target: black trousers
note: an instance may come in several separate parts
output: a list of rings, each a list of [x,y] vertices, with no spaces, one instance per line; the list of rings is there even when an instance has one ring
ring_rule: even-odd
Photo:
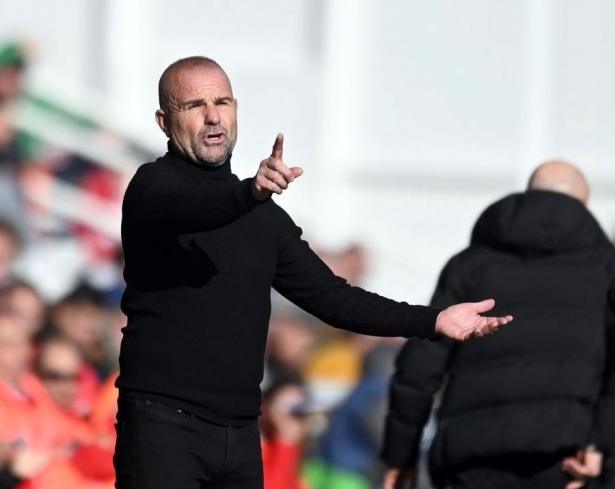
[[[263,473],[259,427],[256,421],[247,426],[237,428],[221,426],[209,423],[187,412],[157,402],[122,398],[118,404],[118,421],[116,425],[117,438],[114,458],[116,489],[263,489]]]
[[[566,485],[571,479],[561,469],[561,463],[568,454],[561,453],[553,455],[545,455],[541,454],[529,455],[511,456],[465,467],[458,471],[452,478],[451,489],[564,489]]]

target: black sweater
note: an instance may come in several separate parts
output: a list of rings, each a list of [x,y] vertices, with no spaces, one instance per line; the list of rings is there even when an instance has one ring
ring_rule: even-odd
[[[118,385],[121,395],[156,400],[190,411],[207,420],[224,425],[239,426],[257,418],[260,412],[260,386],[270,310],[270,290],[272,286],[286,298],[330,325],[367,335],[433,337],[438,309],[399,303],[348,285],[345,280],[334,275],[301,238],[301,230],[283,210],[271,200],[259,203],[252,194],[252,179],[240,180],[231,173],[230,162],[215,168],[198,165],[176,153],[171,149],[164,157],[140,167],[128,186],[123,205],[122,238],[125,255],[125,278],[127,286],[121,305],[128,319],[122,343]]]
[[[514,324],[487,338],[463,344],[409,340],[400,353],[391,393],[391,405],[383,456],[390,466],[408,467],[416,464],[421,433],[429,415],[435,393],[448,372],[448,380],[439,414],[439,425],[431,452],[431,468],[436,480],[466,464],[484,463],[492,457],[526,454],[550,454],[579,448],[588,443],[595,443],[609,457],[615,456],[615,329],[607,309],[615,310],[615,250],[590,212],[579,202],[562,194],[534,191],[507,197],[489,207],[481,216],[475,226],[470,247],[451,259],[442,272],[432,303],[441,307],[490,295],[497,300],[495,315],[502,311],[511,312],[515,318]]]

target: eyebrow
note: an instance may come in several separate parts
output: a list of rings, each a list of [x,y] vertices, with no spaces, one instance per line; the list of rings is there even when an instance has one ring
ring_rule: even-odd
[[[181,107],[183,108],[196,105],[202,105],[206,103],[205,99],[201,98],[202,99],[195,99],[186,101],[181,103]],[[218,97],[213,100],[214,103],[219,102],[229,102],[234,101],[234,98],[229,96],[221,96],[223,97]]]

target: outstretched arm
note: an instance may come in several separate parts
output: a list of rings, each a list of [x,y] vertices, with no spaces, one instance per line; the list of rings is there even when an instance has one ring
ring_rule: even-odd
[[[292,302],[332,326],[366,335],[414,337],[435,339],[440,334],[461,341],[488,334],[513,318],[486,318],[478,315],[494,306],[492,301],[473,304],[461,304],[442,311],[433,307],[417,306],[392,300],[350,285],[343,279],[335,275],[301,238],[301,231],[281,209],[277,208],[288,222],[285,227],[292,227],[293,231],[284,243],[278,257],[278,264],[273,284],[275,289]]]

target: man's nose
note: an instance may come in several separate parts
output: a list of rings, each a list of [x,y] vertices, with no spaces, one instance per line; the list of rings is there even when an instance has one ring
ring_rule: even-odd
[[[204,121],[206,125],[216,125],[220,123],[220,112],[218,108],[215,104],[207,104],[205,117],[205,121]]]

